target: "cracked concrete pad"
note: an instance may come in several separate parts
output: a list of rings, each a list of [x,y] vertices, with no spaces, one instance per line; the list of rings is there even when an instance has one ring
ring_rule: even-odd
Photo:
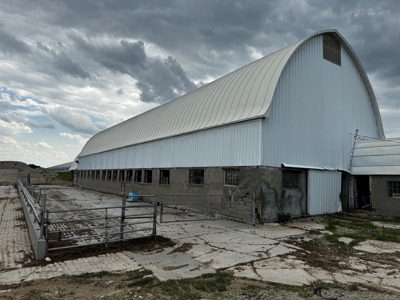
[[[346,274],[338,272],[334,273],[333,274],[334,280],[340,283],[346,284],[353,283],[357,283],[366,284],[367,282],[367,281],[359,277],[354,275],[354,273],[350,274]]]
[[[309,285],[317,279],[317,278],[309,274],[305,269],[310,268],[305,263],[299,260],[287,259],[284,260],[277,257],[258,261],[254,263],[254,267],[258,275],[265,281],[298,286],[301,285]]]
[[[332,275],[327,271],[321,269],[311,268],[312,269],[308,269],[307,271],[310,275],[323,282],[328,283],[333,283],[334,281],[334,279]]]
[[[257,260],[259,257],[251,255],[224,250],[220,249],[220,250],[212,252],[196,258],[199,261],[207,265],[216,269],[220,269],[232,267],[236,265],[245,263]]]
[[[162,252],[136,253],[131,253],[130,256],[142,266],[147,269],[152,271],[155,277],[162,281],[173,279],[192,278],[200,276],[204,274],[217,272],[211,267],[205,266],[186,254],[181,252],[171,253],[174,249],[172,248],[165,248]]]
[[[396,229],[400,229],[400,224],[396,224],[383,222],[379,221],[373,221],[372,223],[376,226],[386,228]]]
[[[347,245],[353,241],[353,239],[346,237],[342,237],[338,238],[338,241],[345,243]]]
[[[307,231],[314,230],[324,230],[326,225],[322,224],[307,222],[293,222],[295,223],[290,223],[286,226],[293,228],[297,228],[302,229]]]
[[[280,244],[278,244],[278,245],[269,250],[268,249],[268,253],[269,257],[274,257],[289,253],[294,252],[297,250],[287,247],[286,247]]]
[[[205,244],[195,244],[197,245],[192,245],[192,248],[186,252],[189,255],[194,258],[207,254],[214,251],[213,247],[209,246]]]
[[[138,264],[121,252],[119,253],[107,254],[94,257],[83,258],[75,260],[70,260],[62,262],[50,264],[43,267],[39,267],[21,268],[14,270],[2,272],[0,274],[0,284],[11,284],[18,283],[22,281],[28,281],[40,279],[46,279],[64,275],[77,275],[89,272],[96,272],[105,271],[112,272],[129,271],[139,269]]]
[[[241,266],[233,267],[226,270],[233,272],[233,274],[235,277],[242,278],[247,278],[251,279],[260,280],[261,278],[255,271],[253,267],[252,266],[245,265]]]
[[[266,225],[264,223],[264,226],[260,227],[255,227],[248,229],[242,230],[240,231],[245,232],[259,236],[271,239],[282,239],[297,235],[301,235],[305,233],[305,231],[300,229],[287,227],[288,226],[282,226],[278,224],[275,225],[277,226],[271,226],[270,224]]]
[[[386,242],[374,240],[368,240],[358,244],[358,245],[354,247],[354,249],[371,253],[392,253],[400,251],[400,244],[392,242]]]

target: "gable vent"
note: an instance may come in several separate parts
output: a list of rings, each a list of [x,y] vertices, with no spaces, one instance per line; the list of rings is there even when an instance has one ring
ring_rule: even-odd
[[[339,66],[341,66],[341,50],[340,43],[334,36],[329,34],[325,34],[323,37],[323,57],[324,59],[333,63]]]

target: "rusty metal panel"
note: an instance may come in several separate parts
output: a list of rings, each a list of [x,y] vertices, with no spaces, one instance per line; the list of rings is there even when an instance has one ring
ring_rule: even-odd
[[[79,169],[83,170],[141,168],[167,168],[190,167],[233,166],[255,166],[260,164],[260,120],[237,124],[199,132],[192,134],[126,147],[109,151],[81,157],[79,159]]]
[[[308,214],[313,215],[328,213],[334,213],[338,212],[342,210],[341,205],[340,199],[341,187],[341,179],[342,177],[341,172],[331,171],[309,170],[308,173],[308,180],[307,178],[308,185],[307,189],[308,193],[307,206],[308,204]]]

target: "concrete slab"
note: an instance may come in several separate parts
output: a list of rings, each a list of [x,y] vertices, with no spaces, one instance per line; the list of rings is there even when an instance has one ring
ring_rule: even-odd
[[[242,278],[247,278],[257,280],[261,280],[261,277],[256,273],[254,268],[252,266],[246,265],[242,265],[244,266],[239,266],[233,267],[228,269],[228,271],[233,272],[233,274],[235,277]]]
[[[204,263],[207,266],[217,269],[222,269],[232,267],[241,264],[257,260],[260,258],[256,256],[224,250],[220,249],[222,250],[215,251],[196,258],[200,262]]]
[[[301,235],[305,233],[305,231],[300,229],[287,227],[288,226],[282,226],[278,224],[275,225],[277,226],[266,225],[258,227],[254,227],[251,229],[247,229],[241,230],[241,231],[256,235],[262,237],[272,239],[282,239],[298,235]]]
[[[385,222],[377,221],[373,221],[372,223],[377,226],[379,227],[395,229],[400,229],[400,224],[396,224]]]
[[[358,244],[358,245],[354,247],[354,249],[371,253],[391,253],[400,252],[400,244],[392,242],[386,242],[374,240],[368,240]]]
[[[43,267],[20,268],[15,270],[0,272],[0,284],[11,284],[18,283],[22,281],[28,281],[40,279],[46,279],[64,275],[77,275],[89,272],[98,272],[102,271],[113,272],[130,271],[140,268],[137,263],[122,253],[116,253],[112,254],[108,254],[74,260],[71,260],[58,263],[51,263]]]
[[[346,244],[348,244],[352,242],[353,240],[353,239],[345,237],[342,237],[338,238],[338,241],[342,242]]]
[[[325,229],[325,225],[323,224],[314,223],[310,222],[294,222],[292,223],[288,223],[287,226],[292,228],[296,228],[308,231],[313,230],[323,230]]]
[[[203,274],[212,273],[216,272],[214,268],[206,266],[184,253],[176,252],[172,254],[173,248],[165,248],[162,252],[136,253],[132,253],[129,255],[143,267],[152,271],[155,277],[162,281],[173,279],[191,278],[200,276]]]

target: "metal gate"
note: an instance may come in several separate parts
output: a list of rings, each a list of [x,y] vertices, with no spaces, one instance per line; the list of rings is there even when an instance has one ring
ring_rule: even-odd
[[[121,206],[115,206],[91,208],[64,210],[53,210],[46,209],[44,225],[45,223],[44,235],[48,244],[48,251],[72,248],[91,245],[103,244],[107,247],[109,243],[124,241],[146,237],[156,237],[157,195],[143,195],[149,198],[153,198],[153,202],[147,203],[139,202],[127,203],[126,196],[123,197]]]
[[[238,219],[248,221],[255,225],[256,214],[257,212],[255,194],[250,195],[249,194],[243,195],[209,194],[166,194],[159,197],[160,201],[160,223],[185,222],[224,219]]]

